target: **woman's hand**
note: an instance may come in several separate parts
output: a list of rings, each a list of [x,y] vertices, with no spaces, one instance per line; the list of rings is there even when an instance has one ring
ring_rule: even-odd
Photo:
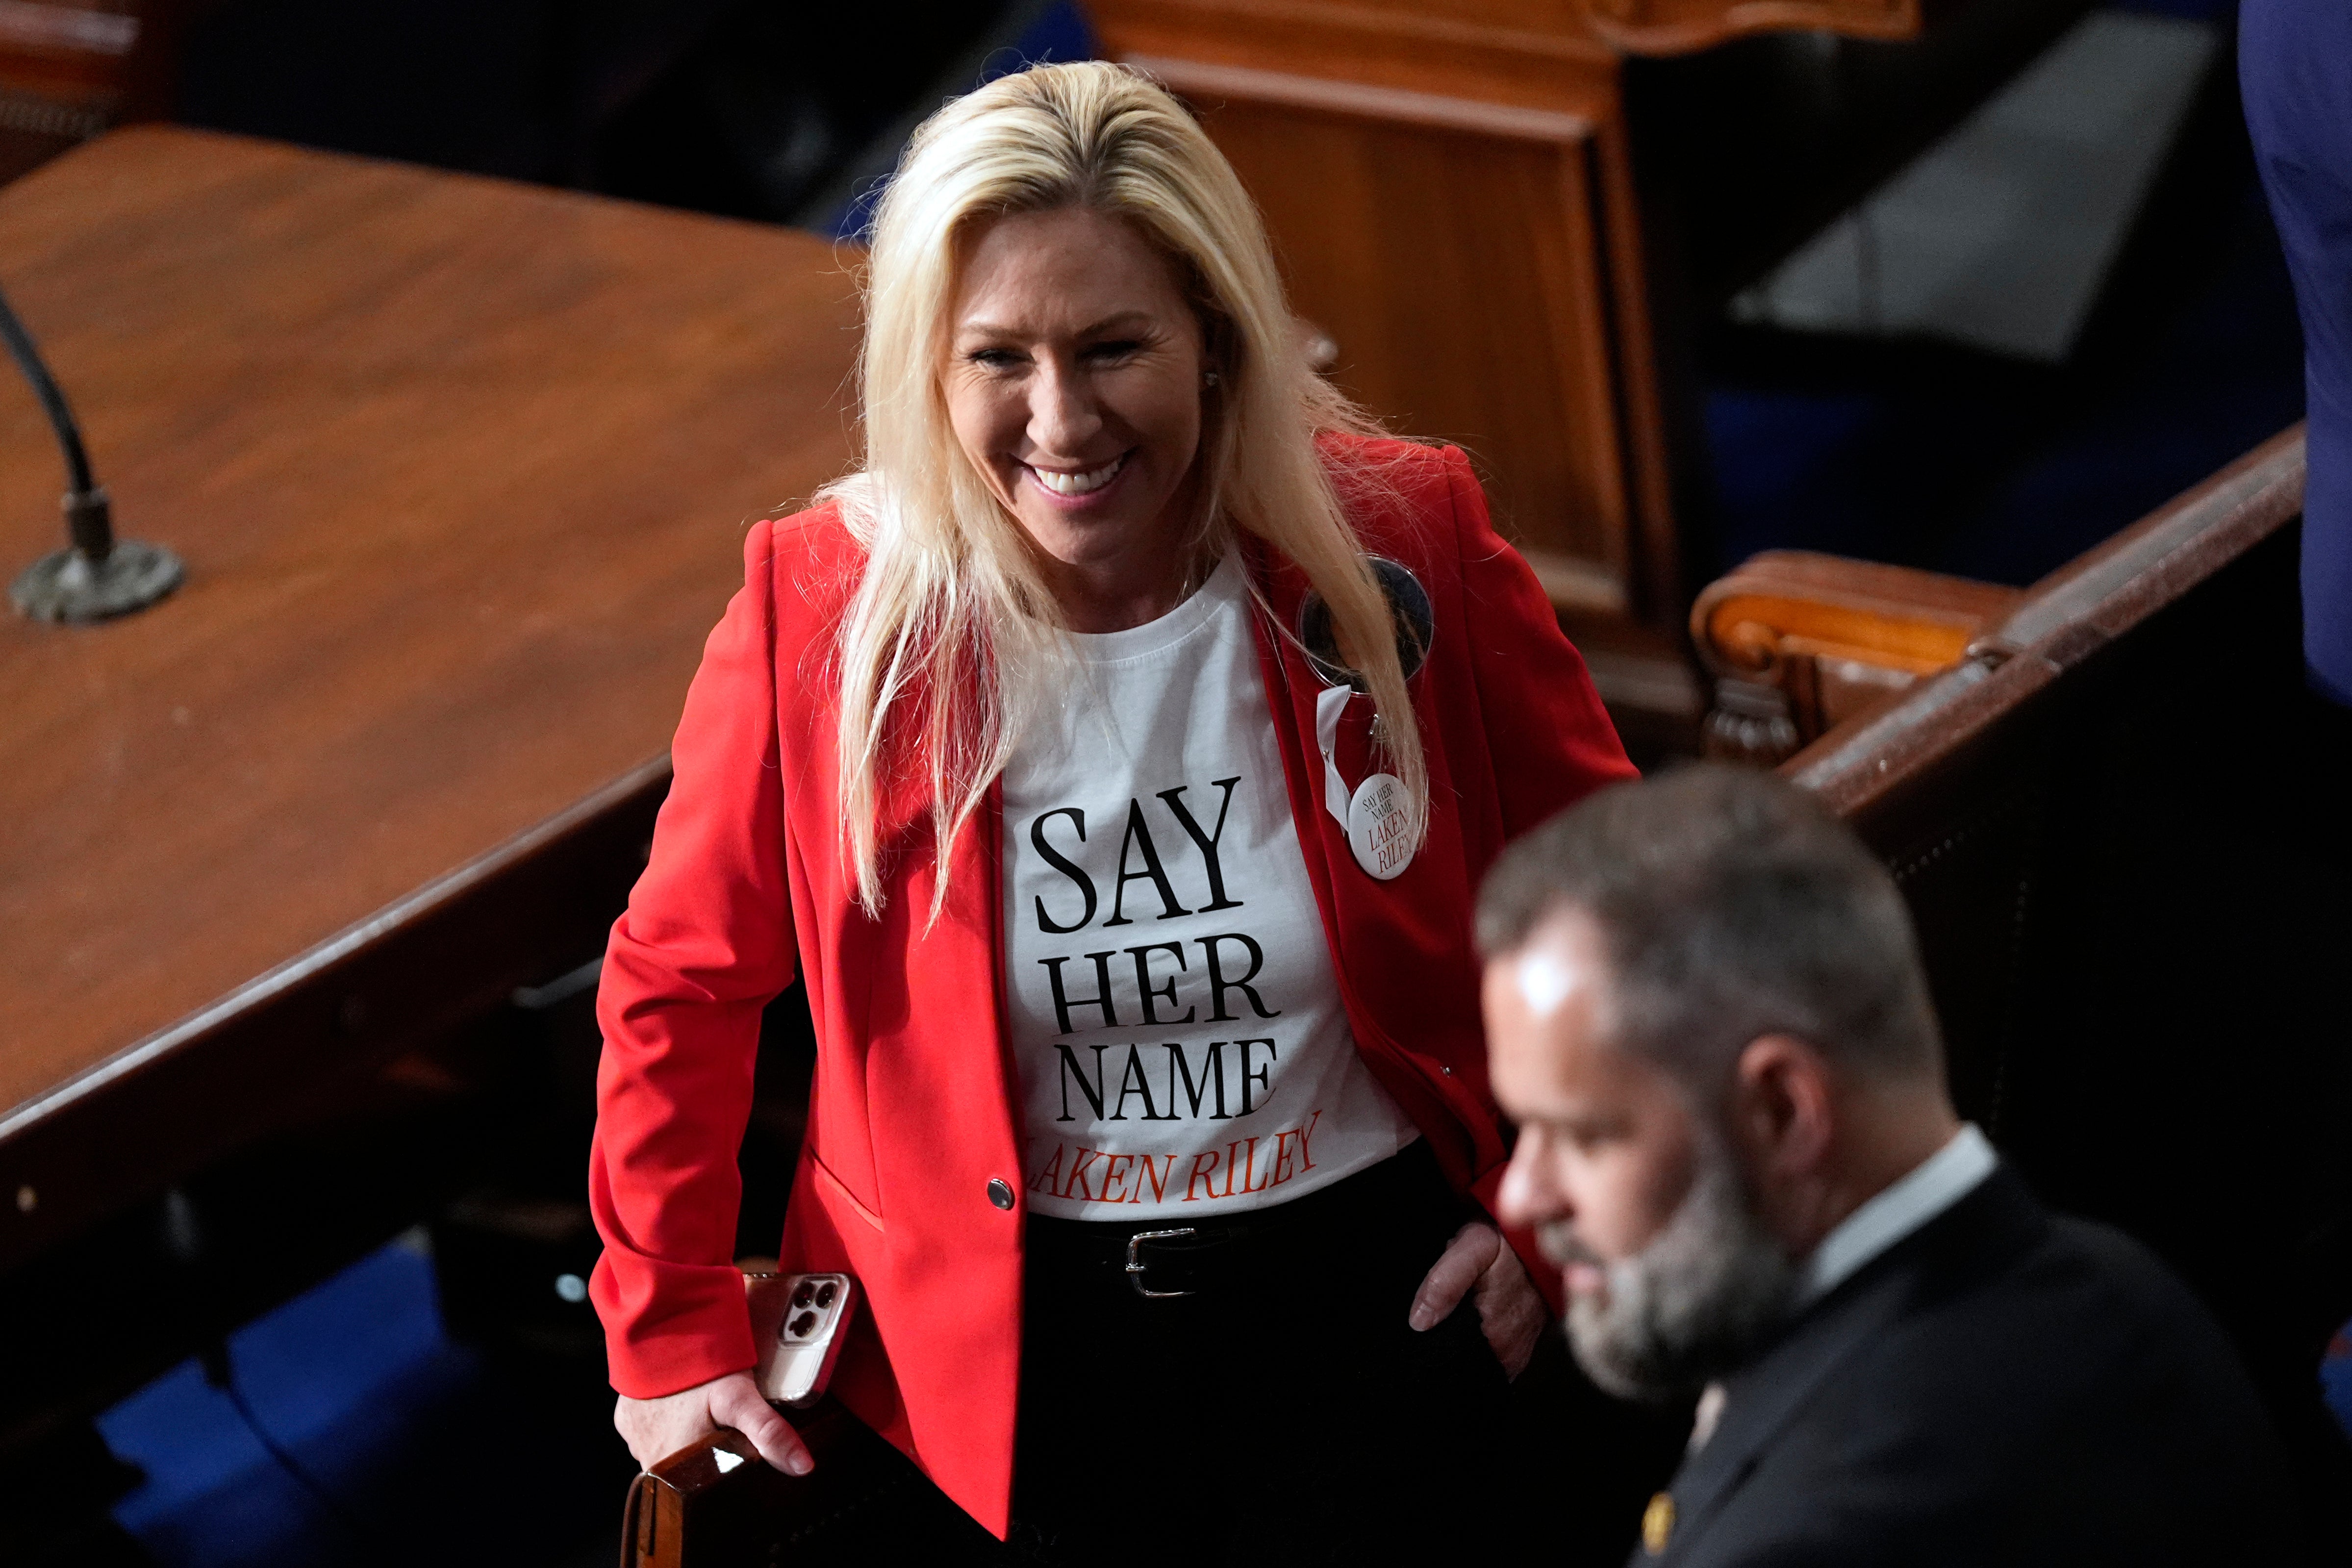
[[[730,1373],[670,1395],[646,1400],[619,1397],[614,1424],[642,1468],[646,1468],[715,1429],[728,1426],[745,1434],[769,1466],[791,1475],[805,1475],[814,1467],[812,1456],[792,1426],[765,1401],[748,1373]]]
[[[1507,1375],[1514,1380],[1526,1367],[1549,1321],[1549,1310],[1511,1247],[1494,1226],[1475,1221],[1462,1227],[1423,1280],[1409,1311],[1409,1323],[1423,1332],[1445,1320],[1468,1294],[1475,1300],[1483,1332]]]

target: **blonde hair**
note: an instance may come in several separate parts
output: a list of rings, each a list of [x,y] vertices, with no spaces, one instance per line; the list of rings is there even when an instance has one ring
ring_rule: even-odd
[[[884,881],[877,825],[886,795],[914,773],[928,789],[937,866],[932,918],[946,896],[950,847],[1010,758],[1023,725],[1008,709],[1003,673],[1013,660],[1065,647],[1066,623],[1019,524],[995,500],[955,438],[940,384],[961,242],[974,224],[1002,215],[1081,207],[1127,221],[1171,259],[1200,313],[1219,389],[1203,414],[1199,549],[1210,560],[1247,532],[1295,563],[1330,608],[1336,633],[1375,701],[1387,767],[1404,783],[1421,832],[1427,823],[1427,763],[1397,651],[1391,616],[1316,443],[1319,433],[1377,428],[1309,367],[1257,210],[1225,159],[1177,100],[1139,73],[1110,63],[1045,64],[999,79],[946,107],[917,131],[878,208],[866,279],[866,328],[860,365],[866,468],[826,489],[869,553],[839,637],[838,794],[861,906],[878,914]]]

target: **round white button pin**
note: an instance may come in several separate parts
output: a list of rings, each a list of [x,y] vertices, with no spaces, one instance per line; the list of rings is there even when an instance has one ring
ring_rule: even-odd
[[[1362,870],[1378,880],[1392,879],[1408,868],[1414,855],[1414,826],[1411,802],[1399,778],[1383,773],[1370,775],[1354,791],[1348,810],[1347,828],[1352,853]]]

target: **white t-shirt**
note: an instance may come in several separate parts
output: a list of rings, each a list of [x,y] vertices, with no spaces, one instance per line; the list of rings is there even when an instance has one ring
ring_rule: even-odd
[[[1034,1212],[1075,1220],[1147,1219],[1236,1212],[1287,1201],[1393,1155],[1419,1134],[1360,1061],[1340,1002],[1322,922],[1304,866],[1249,618],[1254,608],[1237,556],[1229,555],[1199,592],[1160,620],[1118,633],[1075,636],[1076,658],[1051,702],[1040,703],[1003,779],[1007,1022],[1024,1107],[1024,1178]]]

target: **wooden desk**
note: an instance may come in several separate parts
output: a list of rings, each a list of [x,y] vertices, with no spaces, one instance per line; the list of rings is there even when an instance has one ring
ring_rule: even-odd
[[[389,1054],[593,954],[635,871],[667,773],[664,752],[704,637],[739,579],[744,524],[788,510],[849,460],[848,378],[858,334],[854,287],[829,245],[790,232],[180,130],[140,128],[110,134],[0,191],[0,278],[76,402],[122,533],[170,544],[188,562],[188,585],[143,616],[96,627],[0,620],[0,1268],[286,1121]],[[59,463],[37,409],[11,376],[0,394],[0,561],[11,574],[58,542]]]

